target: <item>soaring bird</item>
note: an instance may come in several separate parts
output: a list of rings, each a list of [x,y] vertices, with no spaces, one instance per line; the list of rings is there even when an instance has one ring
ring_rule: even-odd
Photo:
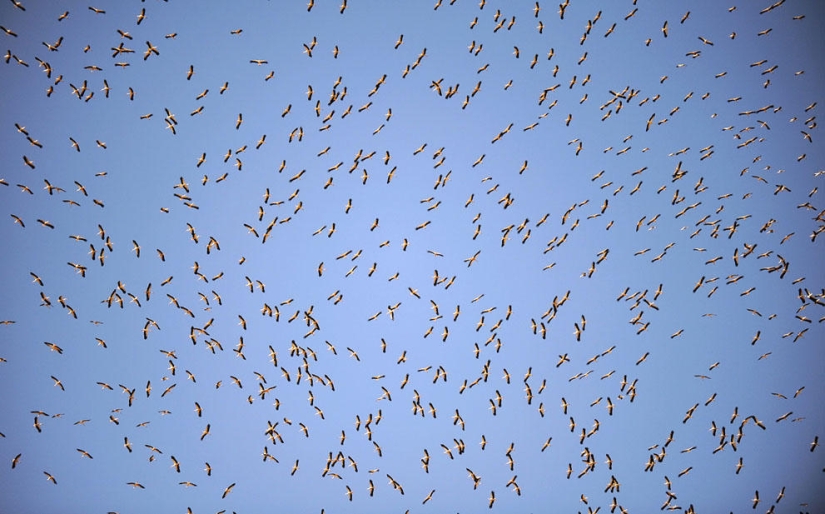
[[[65,391],[65,389],[61,381],[55,377],[53,376],[51,376],[51,378],[54,382],[54,386],[56,387],[60,387],[61,390]]]

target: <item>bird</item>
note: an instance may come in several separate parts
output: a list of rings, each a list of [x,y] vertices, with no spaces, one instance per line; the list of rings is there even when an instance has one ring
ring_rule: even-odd
[[[56,387],[60,387],[61,390],[65,391],[65,388],[60,380],[53,376],[51,376],[51,378],[54,382],[54,386]]]

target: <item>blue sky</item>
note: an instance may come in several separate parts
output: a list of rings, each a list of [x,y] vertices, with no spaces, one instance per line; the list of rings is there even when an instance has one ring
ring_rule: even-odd
[[[0,361],[0,505],[10,512],[258,511],[272,505],[297,512],[527,512],[654,511],[821,511],[822,450],[811,444],[823,433],[823,281],[822,148],[816,128],[823,86],[821,7],[810,1],[728,6],[713,2],[573,2],[560,6],[529,2],[393,2],[319,2],[308,9],[304,2],[117,2],[70,6],[7,2],[0,7],[6,54],[0,77],[4,98],[0,119],[2,238]]]

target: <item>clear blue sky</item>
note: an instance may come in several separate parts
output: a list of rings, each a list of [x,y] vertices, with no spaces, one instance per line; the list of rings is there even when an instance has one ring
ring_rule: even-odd
[[[345,3],[276,1],[46,3],[25,1],[0,4],[4,63],[0,63],[0,179],[0,321],[0,510],[11,512],[255,512],[274,507],[291,512],[482,512],[526,512],[620,511],[643,513],[669,508],[702,512],[822,512],[823,450],[811,444],[825,433],[823,212],[821,202],[825,155],[817,126],[825,82],[823,8],[813,1],[727,4],[716,2],[539,2],[438,2],[354,0]]]

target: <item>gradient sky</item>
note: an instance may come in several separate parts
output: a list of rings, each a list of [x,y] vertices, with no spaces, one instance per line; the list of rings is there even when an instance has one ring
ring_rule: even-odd
[[[349,0],[307,6],[303,1],[54,3],[25,1],[0,4],[6,58],[0,65],[0,210],[0,284],[0,511],[16,512],[296,512],[605,512],[647,513],[662,509],[702,512],[823,512],[823,451],[813,444],[825,430],[825,330],[824,212],[818,194],[825,158],[817,125],[824,79],[825,10],[813,0],[726,4],[714,1],[642,2],[517,2]]]

